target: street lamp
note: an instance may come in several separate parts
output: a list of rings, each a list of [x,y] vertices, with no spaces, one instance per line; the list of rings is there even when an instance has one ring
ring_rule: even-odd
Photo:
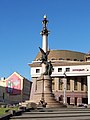
[[[64,72],[64,77],[63,81],[64,85],[64,101],[63,101],[65,105],[66,103],[66,72]]]

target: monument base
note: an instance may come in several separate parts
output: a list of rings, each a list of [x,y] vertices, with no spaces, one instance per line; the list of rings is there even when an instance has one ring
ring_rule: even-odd
[[[52,84],[52,81],[50,76],[48,75],[41,75],[38,79],[37,77],[36,84],[36,91],[35,91],[31,100],[32,101],[38,104],[39,105],[43,105],[41,106],[45,105],[47,109],[48,108],[53,108],[51,107],[56,108],[63,107],[64,106],[63,103],[61,103],[55,100],[55,97],[52,92],[52,86],[51,88]]]

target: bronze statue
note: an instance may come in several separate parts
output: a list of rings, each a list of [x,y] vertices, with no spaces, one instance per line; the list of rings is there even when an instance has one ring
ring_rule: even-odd
[[[42,54],[41,58],[42,64],[43,62],[46,66],[45,67],[45,72],[42,74],[47,75],[51,75],[53,70],[54,70],[50,60],[48,63],[48,56],[50,51],[47,51],[46,53],[43,51],[44,50],[39,47],[40,50]]]
[[[48,57],[50,51],[47,51],[46,53],[43,51],[44,50],[39,47],[40,50],[42,54],[41,59],[42,63],[46,64]]]
[[[53,71],[54,70],[52,65],[51,62],[52,61],[47,62],[46,65],[44,75],[51,75]]]

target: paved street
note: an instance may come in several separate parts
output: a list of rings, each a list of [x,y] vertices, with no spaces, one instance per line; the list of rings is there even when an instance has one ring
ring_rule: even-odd
[[[15,116],[10,119],[11,120],[43,120],[41,119],[46,120],[90,120],[90,109],[80,108],[82,109],[74,109],[76,108],[72,109],[68,109],[64,108],[66,109],[50,109],[44,110],[40,111],[42,110],[36,111],[32,111],[23,113],[21,116]]]

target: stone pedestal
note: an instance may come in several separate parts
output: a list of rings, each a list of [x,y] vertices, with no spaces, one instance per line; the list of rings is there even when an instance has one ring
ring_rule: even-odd
[[[51,77],[48,75],[41,75],[36,81],[36,91],[34,93],[32,99],[33,97],[32,101],[36,102],[35,103],[39,104],[41,100],[45,102],[46,103],[47,103],[46,107],[49,108],[54,107],[55,108],[63,106],[64,105],[60,104],[57,100],[56,102],[54,95],[52,93],[52,86],[51,88],[52,84]]]

